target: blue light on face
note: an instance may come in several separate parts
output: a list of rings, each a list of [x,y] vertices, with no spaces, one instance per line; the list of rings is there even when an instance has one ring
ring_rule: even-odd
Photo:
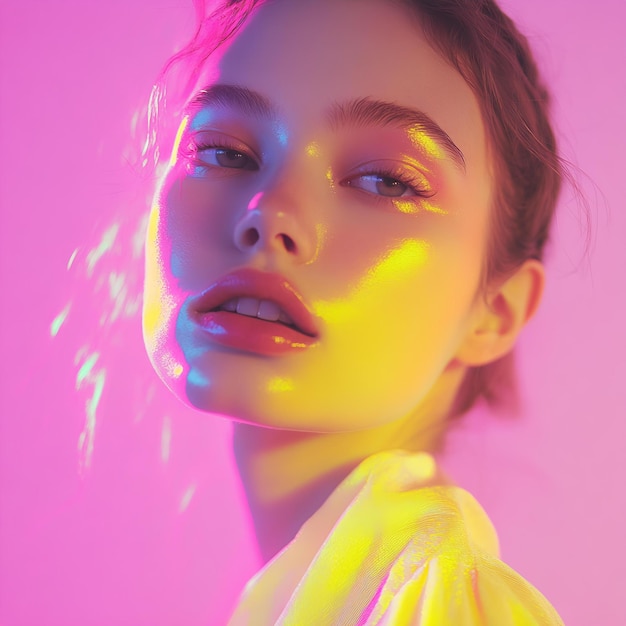
[[[227,333],[223,326],[212,320],[211,319],[210,323],[203,327],[206,331],[213,335],[223,335]]]
[[[195,387],[200,388],[208,388],[210,385],[210,379],[203,374],[198,368],[192,367],[189,372],[187,379],[188,384]]]
[[[283,123],[278,122],[274,122],[273,126],[273,130],[276,137],[281,147],[286,147],[288,140],[288,133],[286,128]]]
[[[208,109],[204,108],[196,112],[193,116],[191,120],[190,127],[189,125],[190,130],[198,130],[203,128],[207,126],[214,118],[214,112]]]

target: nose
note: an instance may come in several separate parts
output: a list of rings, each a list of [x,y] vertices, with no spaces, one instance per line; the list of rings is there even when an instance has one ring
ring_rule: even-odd
[[[258,252],[262,251],[277,255],[285,255],[292,261],[298,263],[307,263],[312,261],[316,254],[317,245],[316,240],[315,227],[305,223],[301,216],[290,210],[284,210],[279,204],[279,200],[271,194],[261,192],[254,197],[249,204],[245,213],[235,225],[234,234],[234,243],[241,252]]]

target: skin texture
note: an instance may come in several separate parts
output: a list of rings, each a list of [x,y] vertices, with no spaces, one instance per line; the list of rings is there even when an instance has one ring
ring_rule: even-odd
[[[228,106],[192,106],[182,121],[177,144],[154,199],[147,236],[144,335],[151,362],[165,383],[182,401],[202,411],[235,419],[234,449],[257,528],[262,554],[267,558],[286,543],[347,473],[363,458],[385,449],[434,450],[445,428],[445,418],[466,367],[491,362],[511,349],[521,328],[537,308],[545,279],[540,262],[528,261],[511,279],[489,291],[486,303],[476,294],[487,242],[493,184],[488,145],[477,101],[465,81],[426,42],[413,15],[404,7],[384,0],[351,0],[278,0],[261,5],[205,73],[207,82],[241,86],[260,93],[277,111],[268,119]],[[189,301],[225,274],[241,267],[282,274],[296,289],[314,318],[319,338],[313,347],[274,357],[219,346],[191,322]],[[328,123],[329,112],[338,104],[367,98],[421,110],[444,130],[463,155],[463,168],[443,145],[424,135],[423,126],[397,127]],[[214,147],[227,141],[230,152],[218,152]],[[415,189],[403,184],[409,176]]]

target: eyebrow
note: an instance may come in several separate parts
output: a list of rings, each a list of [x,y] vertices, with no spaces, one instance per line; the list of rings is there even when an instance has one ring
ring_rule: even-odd
[[[390,102],[366,98],[361,98],[344,103],[334,103],[327,114],[332,129],[337,129],[342,126],[364,127],[371,126],[393,127],[406,132],[423,144],[425,139],[442,147],[455,164],[465,172],[465,160],[462,152],[443,129],[430,117],[420,110]]]
[[[327,111],[327,122],[331,130],[337,130],[342,127],[353,127],[358,128],[374,126],[396,128],[412,134],[423,145],[425,139],[434,142],[443,149],[456,165],[465,173],[466,168],[464,155],[446,132],[429,116],[420,110],[391,102],[365,97],[341,103],[333,103]],[[189,102],[188,108],[204,107],[237,108],[242,114],[262,119],[277,120],[280,116],[279,108],[265,96],[258,92],[242,86],[226,84],[214,84],[200,90]]]
[[[190,101],[186,108],[208,107],[229,108],[236,108],[242,113],[249,116],[273,120],[279,118],[279,110],[270,100],[258,92],[241,86],[225,84],[214,84],[200,90]]]

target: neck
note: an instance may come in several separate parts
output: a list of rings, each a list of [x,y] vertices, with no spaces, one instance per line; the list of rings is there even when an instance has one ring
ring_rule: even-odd
[[[235,424],[233,434],[234,453],[254,523],[259,549],[265,563],[292,540],[302,525],[320,506],[345,477],[364,459],[378,452],[400,448],[405,450],[435,452],[440,448],[447,425],[446,418],[450,411],[450,405],[464,373],[464,367],[445,373],[418,409],[409,416],[367,431],[328,433],[315,433],[269,429],[246,424]]]

